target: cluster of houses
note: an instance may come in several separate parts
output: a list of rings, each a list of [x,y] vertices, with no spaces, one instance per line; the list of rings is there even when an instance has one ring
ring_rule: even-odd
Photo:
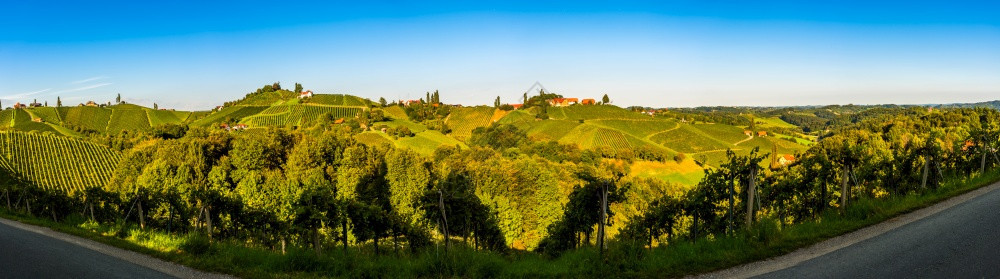
[[[221,124],[220,125],[220,129],[223,129],[227,131],[241,131],[246,129],[249,127],[245,124],[238,124],[231,126],[225,123]]]
[[[20,109],[30,107],[41,107],[44,106],[40,103],[35,102],[30,104],[23,104],[18,102],[12,107],[15,109]]]
[[[588,105],[592,105],[596,104],[596,100],[588,98],[581,101],[577,98],[554,98],[549,100],[549,105],[556,107],[564,107],[576,104]]]
[[[588,98],[581,100],[577,98],[554,98],[548,100],[548,105],[555,107],[567,107],[573,105],[579,104],[586,105],[595,105],[597,100]],[[523,104],[509,104],[516,110],[523,108]]]
[[[769,134],[765,131],[757,131],[756,134],[757,137],[767,137],[768,135]],[[750,130],[744,130],[744,134],[749,137],[753,136],[754,134],[754,132]]]

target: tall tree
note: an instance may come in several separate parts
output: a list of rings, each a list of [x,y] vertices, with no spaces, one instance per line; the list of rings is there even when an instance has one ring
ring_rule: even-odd
[[[153,108],[154,110],[158,109],[158,104],[156,103],[153,104]]]
[[[494,103],[494,105],[497,109],[501,104],[500,97],[498,96],[497,96]]]
[[[295,92],[298,93],[302,92],[303,90],[303,86],[299,83],[295,83]]]
[[[440,103],[440,98],[438,90],[435,90],[434,94],[433,95],[433,103],[438,104]]]
[[[116,103],[120,104],[121,102],[121,97],[120,93],[118,93],[116,99]]]
[[[606,104],[610,103],[610,100],[607,94],[604,94],[602,98],[602,104]]]
[[[62,105],[61,98],[57,96],[57,107],[61,107]]]
[[[385,98],[380,96],[379,101],[380,106],[384,107],[387,106],[387,102]]]

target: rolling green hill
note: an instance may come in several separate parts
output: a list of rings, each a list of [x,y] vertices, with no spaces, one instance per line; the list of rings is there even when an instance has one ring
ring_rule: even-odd
[[[46,189],[54,189],[68,192],[81,190],[90,187],[97,187],[104,186],[110,178],[120,159],[120,155],[109,148],[99,145],[66,137],[43,135],[19,132],[0,132],[0,157],[4,163],[1,167],[23,179]]]

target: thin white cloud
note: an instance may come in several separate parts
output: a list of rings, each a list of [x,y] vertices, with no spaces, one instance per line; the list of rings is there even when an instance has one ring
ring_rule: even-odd
[[[38,94],[46,92],[52,89],[50,88],[47,89],[39,90],[38,91],[21,93],[4,96],[0,96],[0,98],[7,99],[17,99],[24,98],[29,96]]]
[[[71,82],[71,84],[77,84],[89,82],[102,79],[109,78],[105,76],[95,76],[97,77],[86,78],[88,79],[79,80]]]
[[[75,92],[87,90],[101,87],[113,84],[114,83],[99,83],[101,84],[97,84],[80,87],[71,89],[57,91],[49,94],[57,94]]]

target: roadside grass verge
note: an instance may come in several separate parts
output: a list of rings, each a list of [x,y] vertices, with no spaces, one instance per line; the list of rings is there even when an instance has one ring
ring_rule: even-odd
[[[227,241],[210,242],[206,237],[193,233],[172,233],[150,230],[140,230],[133,224],[96,224],[79,215],[72,216],[57,223],[43,217],[34,217],[4,208],[0,209],[0,217],[45,227],[207,271],[224,273],[249,278],[293,278],[344,277],[359,278],[420,277],[520,278],[524,277],[571,278],[604,276],[618,278],[650,278],[677,277],[717,270],[784,254],[809,245],[872,225],[993,183],[1000,180],[1000,170],[966,179],[947,180],[940,188],[923,193],[878,199],[861,199],[854,201],[846,211],[831,209],[812,221],[784,226],[772,218],[763,218],[752,227],[727,236],[703,237],[694,241],[678,238],[665,246],[647,248],[640,244],[612,241],[602,256],[594,246],[573,250],[554,257],[528,252],[513,251],[506,254],[476,250],[457,242],[447,254],[439,243],[414,252],[404,249],[383,248],[383,254],[376,254],[370,245],[343,247],[327,245],[320,257],[311,250],[290,245],[286,254],[263,247],[249,247],[242,243]]]

